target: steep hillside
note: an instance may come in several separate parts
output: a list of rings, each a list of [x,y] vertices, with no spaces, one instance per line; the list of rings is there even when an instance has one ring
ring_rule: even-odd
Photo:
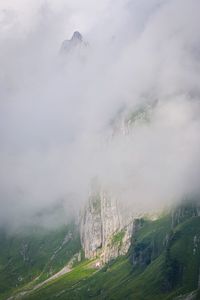
[[[39,227],[29,228],[25,230],[16,232],[10,235],[1,229],[0,236],[0,296],[13,289],[18,288],[35,279],[35,283],[44,280],[59,270],[69,261],[74,254],[80,251],[80,242],[79,233],[75,224],[71,224],[55,230],[47,230]]]
[[[192,208],[188,214],[188,208],[181,207],[182,219],[175,223],[171,213],[163,216],[154,221],[143,219],[135,220],[135,226],[137,229],[132,238],[132,244],[127,255],[118,257],[118,258],[109,262],[100,269],[95,267],[96,260],[91,261],[87,260],[77,265],[71,272],[49,282],[45,285],[35,290],[29,290],[21,299],[65,299],[139,299],[143,300],[172,299],[199,299],[200,241],[200,218]],[[175,214],[179,215],[177,209]]]

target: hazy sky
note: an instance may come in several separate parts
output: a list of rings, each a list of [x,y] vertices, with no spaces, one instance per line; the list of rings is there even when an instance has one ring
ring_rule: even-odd
[[[122,201],[129,203],[134,211],[159,207],[177,201],[186,195],[199,194],[200,163],[199,159],[200,137],[200,37],[199,25],[200,0],[117,0],[85,1],[75,0],[1,0],[0,5],[0,191],[0,224],[17,224],[31,220],[44,211],[55,212],[60,203],[64,205],[67,216],[72,207],[79,209],[81,204],[86,201],[91,179],[97,175],[102,185],[111,187]],[[120,130],[114,137],[110,138],[111,121],[119,119],[119,111],[130,112],[156,99],[157,103],[152,112],[150,122],[136,125],[129,135],[124,136]],[[70,39],[75,30],[79,30],[88,44],[87,47],[64,56],[59,53],[63,40]]]

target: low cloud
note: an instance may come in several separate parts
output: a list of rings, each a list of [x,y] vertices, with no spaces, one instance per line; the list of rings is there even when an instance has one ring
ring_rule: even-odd
[[[67,221],[74,211],[78,211],[87,198],[92,178],[98,177],[103,186],[109,186],[125,204],[130,205],[133,212],[151,210],[173,204],[184,197],[199,194],[200,163],[199,158],[200,139],[199,135],[200,127],[200,84],[200,34],[198,30],[200,4],[198,0],[183,0],[119,1],[105,0],[95,4],[91,1],[28,1],[15,1],[7,0],[0,3],[0,65],[0,167],[0,225],[7,224],[16,225],[31,222],[57,223],[60,207],[64,207],[63,220]],[[64,39],[70,39],[74,30],[80,30],[86,45],[77,51],[72,51],[63,55],[59,50]],[[140,120],[131,124],[124,121],[136,111],[150,107],[150,114],[146,121]],[[47,215],[46,221],[41,220]]]

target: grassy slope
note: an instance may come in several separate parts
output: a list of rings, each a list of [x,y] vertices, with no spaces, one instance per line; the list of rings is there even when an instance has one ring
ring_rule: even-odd
[[[24,299],[39,299],[37,300],[44,299],[42,300],[49,299],[82,299],[81,296],[81,292],[79,288],[80,285],[82,284],[95,273],[95,269],[91,267],[91,262],[86,261],[84,262],[74,268],[74,270],[69,273],[66,274],[59,278],[54,280],[38,290],[31,294],[30,294],[23,298]]]
[[[97,272],[88,267],[87,263],[78,266],[71,273],[67,274],[30,295],[25,298],[34,300],[41,299],[57,299],[61,300],[68,299],[125,299],[149,300],[172,299],[177,295],[186,293],[196,289],[197,287],[200,264],[200,236],[199,232],[200,224],[200,217],[194,217],[186,220],[171,231],[171,219],[166,216],[156,221],[145,221],[144,226],[140,229],[135,238],[134,245],[130,251],[129,256],[119,258],[115,261],[108,264],[101,270]],[[150,260],[143,260],[142,254],[148,254]],[[132,262],[133,256],[136,261],[133,268]],[[138,259],[138,251],[140,251],[139,260]]]
[[[40,228],[36,228],[13,235],[7,235],[2,231],[0,235],[0,299],[4,298],[3,294],[17,287],[17,288],[25,284],[40,275],[40,280],[46,279],[49,276],[62,268],[76,252],[80,251],[80,242],[78,233],[74,225],[70,224],[56,230],[48,231]],[[66,236],[70,231],[73,237],[63,245],[62,244]],[[54,257],[53,254],[57,251]]]

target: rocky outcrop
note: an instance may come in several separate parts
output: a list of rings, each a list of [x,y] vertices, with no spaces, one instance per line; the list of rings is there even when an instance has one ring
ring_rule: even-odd
[[[200,216],[200,205],[198,201],[192,201],[186,200],[182,202],[182,204],[174,209],[171,214],[172,220],[172,228],[173,228],[182,222],[191,217],[193,217]]]
[[[61,54],[69,54],[71,52],[79,52],[87,46],[87,43],[84,41],[82,36],[80,32],[76,31],[75,31],[72,36],[71,39],[67,40],[64,40],[61,46],[61,51],[60,49]]]
[[[111,120],[110,124],[111,130],[111,136],[112,138],[119,135],[127,136],[132,135],[135,129],[140,126],[144,126],[150,123],[153,117],[154,111],[154,110],[158,104],[158,100],[153,100],[149,102],[141,105],[132,110],[133,109],[129,109],[128,112],[125,107],[118,111],[115,117]]]
[[[102,250],[100,257],[100,260],[103,262],[107,262],[121,255],[125,255],[128,251],[131,244],[132,233],[132,229],[133,227],[132,222],[110,236],[109,236],[107,241],[106,241],[105,245]]]
[[[82,216],[80,229],[81,233],[81,241],[84,252],[86,258],[90,258],[99,257],[102,262],[106,262],[120,255],[125,254],[128,250],[130,246],[132,233],[132,222],[128,222],[128,220],[125,222],[121,215],[117,199],[111,194],[108,190],[102,189],[96,184],[92,188],[91,192],[89,196],[89,200],[85,208]]]

